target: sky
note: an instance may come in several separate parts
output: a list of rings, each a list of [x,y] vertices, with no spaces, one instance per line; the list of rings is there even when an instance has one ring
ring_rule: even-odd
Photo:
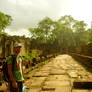
[[[20,36],[25,35],[26,37],[30,37],[30,32],[29,34],[28,28],[35,27],[38,23],[40,21],[45,17],[49,17],[54,20],[58,20],[61,16],[67,15],[71,15],[74,19],[80,20],[84,20],[89,26],[92,19],[92,15],[91,11],[92,7],[92,0],[0,0],[0,11],[6,14],[10,14],[8,15],[12,16],[13,20],[10,26],[9,26],[5,29],[5,33],[6,32],[11,35],[18,35]]]

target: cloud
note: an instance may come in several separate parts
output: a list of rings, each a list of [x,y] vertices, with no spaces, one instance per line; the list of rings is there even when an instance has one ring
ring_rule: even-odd
[[[5,32],[9,34],[10,35],[15,36],[13,35],[24,36],[24,35],[27,37],[31,37],[31,36],[30,32],[26,29],[17,29],[17,31],[12,29],[11,30],[9,29],[5,29]],[[26,34],[27,35],[25,35],[25,34]]]
[[[11,25],[12,26],[6,27],[9,29],[19,31],[19,29],[28,29],[28,28],[36,26],[39,21],[46,16],[48,16],[48,17],[56,19],[57,18],[61,15],[60,14],[61,12],[62,14],[65,9],[67,5],[67,1],[69,0],[0,0],[0,11],[1,11],[8,14],[12,16],[13,20],[13,21]]]

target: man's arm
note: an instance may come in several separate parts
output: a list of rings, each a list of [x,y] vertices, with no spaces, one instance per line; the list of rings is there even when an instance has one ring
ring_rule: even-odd
[[[12,86],[15,88],[19,87],[18,86],[17,83],[14,78],[12,71],[12,64],[8,64],[8,71],[10,78],[12,82]]]
[[[8,71],[11,81],[15,81],[12,71],[12,64],[8,64]]]

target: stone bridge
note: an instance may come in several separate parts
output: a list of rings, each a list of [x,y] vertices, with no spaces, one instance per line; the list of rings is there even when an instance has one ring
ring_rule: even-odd
[[[73,57],[66,54],[63,55],[60,55],[55,58],[52,58],[48,63],[33,70],[28,73],[25,73],[25,82],[26,92],[92,92],[92,73],[85,69],[87,68],[85,67],[73,58]],[[5,88],[4,84],[2,88],[1,86],[0,89],[5,89]],[[7,92],[6,90],[5,92]]]
[[[65,54],[66,55],[60,55],[55,58],[51,59],[49,63],[30,72],[25,76],[29,77],[30,78],[26,80],[25,84],[26,88],[26,92],[92,92],[91,88],[92,84],[92,73],[88,71],[80,64],[74,59],[70,56]],[[85,85],[83,87],[83,81]],[[74,84],[75,82],[75,86]],[[77,87],[76,85],[77,83]],[[77,88],[78,87],[80,88]]]

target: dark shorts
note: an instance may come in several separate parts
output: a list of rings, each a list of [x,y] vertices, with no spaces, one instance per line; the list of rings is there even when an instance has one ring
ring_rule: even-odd
[[[18,84],[18,88],[13,88],[12,86],[12,82],[10,82],[10,92],[22,92],[23,82],[17,82]]]

